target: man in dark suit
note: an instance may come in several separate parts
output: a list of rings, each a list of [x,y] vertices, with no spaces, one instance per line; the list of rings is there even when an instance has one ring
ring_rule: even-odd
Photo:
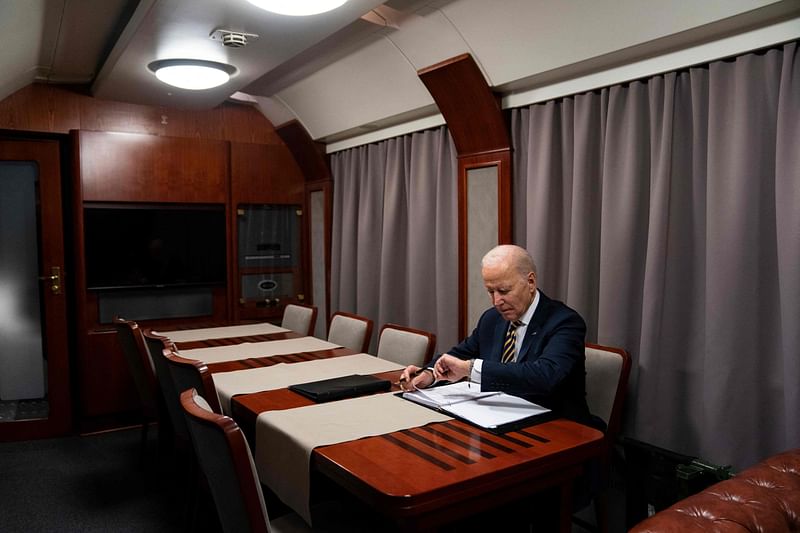
[[[485,254],[481,264],[484,283],[494,306],[484,312],[472,334],[423,370],[412,365],[406,368],[401,379],[408,390],[428,387],[438,380],[456,381],[466,378],[481,385],[481,390],[502,391],[519,396],[549,408],[559,415],[583,423],[594,425],[585,400],[585,358],[584,353],[585,323],[578,313],[560,302],[549,298],[537,288],[536,266],[529,253],[523,248],[512,245],[500,245]]]

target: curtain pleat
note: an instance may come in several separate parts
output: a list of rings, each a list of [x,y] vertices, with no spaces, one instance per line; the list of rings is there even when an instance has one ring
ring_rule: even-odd
[[[800,157],[796,148],[800,132],[800,65],[796,42],[776,48],[512,111],[514,240],[529,249],[539,265],[539,280],[543,290],[570,303],[587,319],[588,340],[626,348],[634,358],[624,432],[642,440],[719,463],[745,467],[772,453],[800,445],[800,225]]]
[[[440,128],[399,137],[333,154],[332,169],[334,181],[332,238],[331,309],[357,313],[371,318],[377,327],[371,346],[374,354],[380,327],[388,322],[435,332],[439,349],[446,350],[457,342],[458,301],[457,226],[457,165],[454,146],[446,128]]]
[[[797,148],[800,136],[800,52],[796,43],[785,48],[783,53],[778,93],[775,158],[775,216],[777,232],[777,282],[780,289],[780,325],[781,353],[785,354],[781,373],[785,381],[793,380],[795,384],[800,384],[800,297],[800,202],[800,152]],[[783,388],[784,411],[790,418],[800,405],[800,386]],[[795,417],[792,423],[786,425],[786,442],[800,443],[800,421]]]

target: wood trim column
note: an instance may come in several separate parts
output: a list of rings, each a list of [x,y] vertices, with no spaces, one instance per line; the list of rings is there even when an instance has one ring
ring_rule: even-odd
[[[501,109],[499,99],[491,90],[478,66],[470,54],[462,54],[418,71],[418,75],[436,102],[447,124],[458,154],[459,250],[459,338],[464,338],[473,325],[468,312],[469,290],[468,268],[478,268],[478,265],[468,265],[469,250],[468,227],[469,218],[467,184],[469,170],[491,167],[497,167],[497,244],[511,243],[511,149],[507,126]]]
[[[324,320],[317,320],[316,333],[321,338],[327,338],[327,329],[332,311],[330,307],[330,285],[332,226],[332,214],[333,204],[332,193],[333,183],[331,179],[306,182],[306,198],[308,237],[305,241],[306,248],[304,252],[308,259],[308,266],[307,275],[309,279],[309,301],[316,305]],[[322,211],[322,220],[323,228],[322,243],[323,255],[321,265],[314,253],[315,237],[313,233],[315,213],[313,207],[312,196],[316,194],[322,194],[323,202]],[[323,287],[319,287],[313,282],[320,277],[315,275],[316,269],[321,269]],[[322,302],[313,295],[321,293]]]
[[[316,323],[321,324],[326,327],[330,318],[330,275],[331,253],[332,197],[333,184],[329,161],[324,144],[314,141],[300,122],[295,119],[276,127],[276,131],[287,146],[301,170],[306,183],[304,212],[306,213],[304,229],[303,250],[307,293],[306,302],[317,306],[324,319]],[[315,291],[312,274],[313,269],[311,243],[311,195],[316,192],[322,192],[324,196],[324,285],[325,302],[315,302],[313,296]]]

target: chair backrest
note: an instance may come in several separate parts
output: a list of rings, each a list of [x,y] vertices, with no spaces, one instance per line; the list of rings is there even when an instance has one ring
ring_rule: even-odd
[[[189,435],[186,420],[180,405],[179,392],[176,387],[166,360],[165,352],[175,351],[175,345],[166,337],[161,336],[146,328],[144,332],[144,339],[154,366],[157,380],[159,384],[167,411],[175,433],[180,439],[189,440]]]
[[[383,359],[392,361],[405,366],[410,365],[422,366],[431,360],[437,337],[432,333],[408,327],[391,324],[385,324],[382,329],[378,340],[377,357]]]
[[[158,391],[158,386],[154,368],[141,331],[136,322],[116,316],[113,321],[123,353],[132,375],[143,409],[149,414],[154,415],[156,411]]]
[[[251,451],[242,431],[233,419],[213,412],[206,401],[192,388],[181,393],[180,400],[198,462],[207,480],[223,530],[227,532],[269,532],[269,519]]]
[[[604,420],[607,425],[606,435],[608,441],[613,442],[619,430],[631,363],[629,354],[624,350],[616,348],[587,343],[585,347],[586,389],[586,397],[590,412]]]
[[[312,335],[316,321],[317,311],[317,307],[300,304],[287,304],[284,310],[281,327],[294,331],[303,335]]]
[[[222,413],[216,389],[211,375],[206,364],[201,361],[185,358],[181,356],[173,350],[164,351],[164,356],[171,375],[172,380],[176,390],[179,394],[189,389],[196,389],[210,406],[213,412],[220,414]]]
[[[360,352],[367,352],[371,339],[373,327],[373,321],[365,317],[344,312],[337,312],[332,315],[330,325],[328,329],[328,341],[335,344]]]

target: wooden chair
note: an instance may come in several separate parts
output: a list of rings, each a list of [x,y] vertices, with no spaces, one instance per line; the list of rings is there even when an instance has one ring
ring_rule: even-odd
[[[226,532],[247,532],[298,533],[309,531],[354,532],[380,531],[386,527],[370,521],[358,512],[353,512],[337,501],[311,507],[315,525],[314,531],[295,512],[289,512],[274,520],[270,520],[250,447],[242,431],[232,418],[214,412],[205,400],[194,388],[181,393],[180,401],[192,439],[196,457],[208,483],[222,528]]]
[[[123,353],[133,378],[141,404],[142,412],[142,424],[141,445],[143,454],[146,447],[149,424],[158,421],[158,386],[154,369],[141,331],[136,322],[116,316],[113,321]]]
[[[328,341],[335,344],[348,348],[352,350],[365,353],[369,348],[373,327],[373,321],[365,317],[344,312],[337,312],[332,315],[328,331]]]
[[[313,334],[316,321],[317,311],[317,307],[300,304],[287,304],[284,310],[281,327],[294,331],[303,335],[309,336]]]
[[[186,523],[185,527],[187,531],[194,530],[200,496],[205,480],[201,477],[191,440],[187,423],[180,400],[180,389],[178,389],[168,357],[176,352],[175,344],[166,337],[154,333],[150,328],[144,331],[145,344],[152,358],[169,420],[169,425],[172,431],[171,447],[179,469],[185,477],[187,485],[179,494],[185,498],[184,519]],[[176,372],[182,379],[193,380],[185,366]]]
[[[601,418],[607,426],[603,443],[604,450],[601,457],[599,488],[593,495],[593,500],[597,529],[602,532],[608,532],[608,497],[607,490],[610,483],[613,447],[619,433],[624,402],[631,365],[630,355],[623,349],[587,343],[585,347],[586,385],[586,399],[591,413]],[[575,518],[574,521],[586,528],[588,524]]]
[[[151,329],[146,329],[144,333],[145,344],[152,360],[157,380],[160,387],[174,437],[174,445],[178,447],[189,446],[190,437],[179,399],[179,392],[172,378],[165,354],[175,351],[175,345],[167,338],[154,333]]]
[[[213,412],[220,414],[222,413],[218,397],[211,374],[208,370],[207,366],[204,362],[183,357],[173,350],[169,349],[164,351],[164,356],[166,361],[166,365],[169,369],[175,389],[180,393],[189,389],[195,389],[201,392],[202,395],[211,408]]]
[[[381,330],[378,342],[377,353],[378,358],[389,360],[405,366],[412,364],[421,367],[431,361],[436,341],[435,334],[421,330],[393,324],[385,324]]]

